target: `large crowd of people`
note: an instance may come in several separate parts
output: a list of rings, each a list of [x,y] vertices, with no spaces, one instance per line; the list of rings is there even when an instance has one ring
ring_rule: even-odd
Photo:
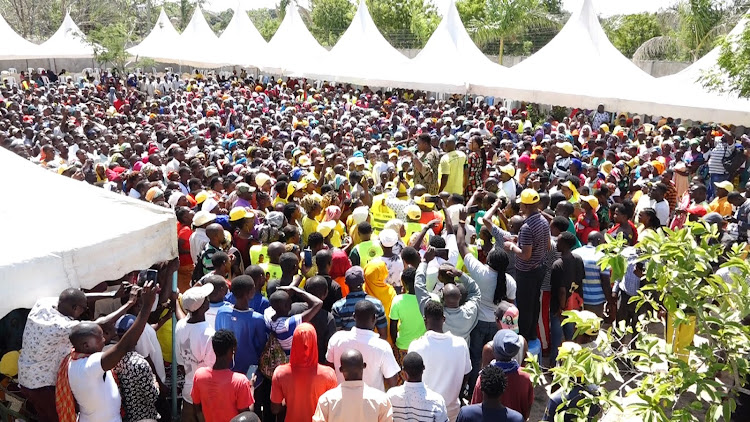
[[[545,409],[534,409],[534,384],[523,369],[527,355],[549,368],[575,348],[594,347],[597,329],[577,334],[562,319],[565,310],[602,325],[618,320],[634,325],[640,312],[630,300],[641,287],[642,268],[635,263],[637,241],[664,227],[681,228],[688,220],[718,224],[726,243],[747,242],[750,225],[750,139],[732,126],[683,124],[672,119],[598,110],[573,109],[567,116],[531,122],[532,107],[506,108],[489,99],[455,96],[440,100],[408,90],[382,91],[304,80],[205,75],[197,71],[189,77],[144,74],[64,76],[49,85],[26,74],[19,85],[0,84],[0,145],[43,168],[112,192],[175,210],[179,258],[140,273],[113,295],[68,289],[55,298],[41,298],[28,315],[18,365],[18,384],[39,422],[152,421],[171,417],[170,387],[177,382],[182,422],[525,421],[535,414],[548,421],[577,403],[586,385],[552,394]],[[616,280],[597,264],[607,234],[624,237],[629,264],[624,279]],[[177,272],[179,293],[168,290],[173,272]],[[178,321],[173,332],[170,320],[174,311]],[[589,419],[602,416],[592,407]]]

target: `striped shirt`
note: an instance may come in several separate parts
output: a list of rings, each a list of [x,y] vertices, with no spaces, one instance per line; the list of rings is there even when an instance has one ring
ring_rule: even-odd
[[[717,141],[713,149],[708,152],[705,156],[708,164],[710,174],[717,175],[722,175],[727,174],[723,164],[724,159],[730,156],[732,151],[729,145],[722,141]]]
[[[549,224],[540,212],[536,211],[526,219],[519,232],[518,239],[518,247],[522,249],[526,246],[532,246],[532,252],[529,260],[524,260],[519,256],[516,257],[515,268],[520,271],[531,271],[543,265],[547,257],[550,243],[550,231]]]
[[[291,350],[293,334],[297,326],[302,324],[301,314],[297,314],[289,317],[278,317],[275,321],[271,318],[266,318],[266,325],[268,329],[275,334],[281,346],[288,356]]]
[[[602,275],[608,276],[609,269],[602,271],[597,263],[604,255],[603,251],[598,253],[595,246],[587,245],[572,252],[575,255],[579,256],[582,260],[584,264],[583,295],[583,300],[585,305],[599,305],[606,302],[606,297],[601,285]]]
[[[376,305],[376,327],[386,329],[387,323],[384,308],[381,301],[368,295],[363,291],[349,293],[346,297],[339,300],[333,304],[331,312],[334,318],[337,329],[349,330],[355,326],[354,311],[356,303],[362,300],[368,300]]]
[[[623,279],[616,282],[613,289],[614,292],[623,291],[630,296],[635,296],[640,288],[641,282],[640,278],[634,273],[638,257],[637,250],[633,247],[627,247],[622,250],[621,254],[627,259],[627,267]]]
[[[406,381],[404,385],[392,388],[387,393],[393,408],[393,422],[448,422],[448,417],[445,402],[441,395],[425,387],[424,382],[410,382]]]

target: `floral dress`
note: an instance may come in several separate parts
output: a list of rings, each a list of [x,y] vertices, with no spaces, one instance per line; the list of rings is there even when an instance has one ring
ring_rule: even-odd
[[[468,165],[468,184],[466,188],[465,197],[467,198],[471,197],[476,190],[482,186],[482,175],[484,170],[482,167],[482,161],[478,152],[471,152],[468,156],[467,167]]]

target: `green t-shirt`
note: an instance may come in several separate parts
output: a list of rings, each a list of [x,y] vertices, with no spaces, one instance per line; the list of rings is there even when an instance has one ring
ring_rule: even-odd
[[[399,321],[398,330],[398,336],[396,340],[396,346],[402,350],[407,350],[412,341],[422,336],[426,331],[424,321],[420,311],[418,302],[416,296],[412,294],[400,294],[394,298],[391,306],[389,319]]]

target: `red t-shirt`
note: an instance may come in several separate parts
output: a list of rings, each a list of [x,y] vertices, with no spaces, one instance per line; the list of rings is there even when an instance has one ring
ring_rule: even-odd
[[[180,266],[188,266],[193,265],[192,257],[190,253],[190,242],[189,244],[190,237],[193,232],[189,226],[185,226],[178,222],[177,224],[178,238],[178,242],[179,260]]]
[[[195,374],[191,396],[195,405],[201,405],[203,414],[206,422],[228,422],[242,411],[253,405],[254,401],[250,382],[245,375],[231,371],[230,369],[216,370],[212,368],[203,367],[198,369]]]
[[[338,385],[335,373],[332,368],[318,364],[313,367],[295,367],[293,372],[291,364],[285,364],[276,368],[273,375],[271,387],[271,403],[281,403],[285,399],[287,408],[285,422],[310,422],[315,411],[318,400],[322,394]]]
[[[590,218],[586,213],[581,213],[578,218],[576,226],[576,234],[582,244],[587,244],[589,234],[594,231],[598,231],[599,225],[598,217],[595,212]]]
[[[534,401],[534,388],[530,380],[530,376],[519,368],[517,371],[506,373],[507,383],[507,387],[501,398],[501,401],[503,405],[522,414],[525,420],[529,418],[531,408]],[[480,386],[481,374],[477,379],[472,397],[471,404],[481,403],[483,399],[483,395]]]

